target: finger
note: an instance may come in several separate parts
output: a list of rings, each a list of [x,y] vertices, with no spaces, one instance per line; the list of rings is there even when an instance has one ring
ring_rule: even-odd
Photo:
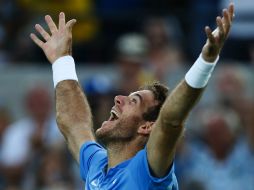
[[[221,17],[217,17],[216,20],[216,21],[218,28],[219,32],[219,36],[222,37],[224,36],[224,30],[223,26],[222,19]]]
[[[223,19],[222,20],[224,31],[226,34],[229,32],[231,24],[231,20],[229,14],[229,13],[226,9],[224,10],[223,11]]]
[[[228,10],[230,19],[232,21],[235,16],[234,11],[234,3],[230,3]]]
[[[31,32],[30,37],[34,42],[36,44],[41,48],[43,49],[43,45],[44,43],[34,34],[32,33]]]
[[[71,30],[77,21],[75,20],[77,19],[73,19],[69,21],[68,21],[66,25],[66,27],[70,29]]]
[[[63,30],[65,26],[65,15],[62,11],[59,15],[59,30]]]
[[[215,39],[212,33],[212,31],[209,26],[206,26],[205,28],[205,32],[208,39],[211,43],[215,43]]]
[[[35,27],[36,30],[40,33],[43,38],[47,41],[50,39],[50,35],[46,32],[42,26],[38,24],[36,24]]]
[[[45,18],[45,20],[50,30],[51,34],[55,34],[53,33],[57,32],[57,27],[52,19],[49,15],[46,15]]]

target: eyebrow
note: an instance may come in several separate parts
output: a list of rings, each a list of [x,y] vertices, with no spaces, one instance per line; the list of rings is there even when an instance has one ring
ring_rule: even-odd
[[[137,96],[142,104],[143,101],[143,98],[140,94],[136,93],[134,94],[133,95],[133,96]]]

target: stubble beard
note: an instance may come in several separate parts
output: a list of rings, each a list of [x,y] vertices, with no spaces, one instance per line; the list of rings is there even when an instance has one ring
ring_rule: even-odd
[[[95,132],[96,137],[100,143],[102,143],[106,148],[113,144],[124,144],[128,143],[134,139],[137,134],[137,130],[139,123],[137,120],[137,118],[133,119],[134,118],[130,119],[119,119],[119,121],[115,123],[115,125],[112,129],[112,130],[100,133]]]

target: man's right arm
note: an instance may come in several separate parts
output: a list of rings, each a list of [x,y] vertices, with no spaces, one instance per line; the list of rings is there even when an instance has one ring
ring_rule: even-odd
[[[67,142],[68,147],[76,161],[79,163],[79,152],[82,145],[85,141],[94,140],[91,132],[92,122],[92,118],[90,108],[86,98],[80,86],[77,81],[73,80],[66,80],[58,83],[56,87],[56,113],[57,123],[60,130],[64,136]]]
[[[92,132],[91,134],[92,120],[91,112],[86,98],[77,80],[74,61],[71,56],[72,44],[72,28],[76,22],[75,18],[65,23],[65,17],[64,13],[60,13],[58,27],[49,15],[45,16],[45,20],[49,28],[51,34],[45,31],[41,25],[37,24],[35,25],[35,29],[37,30],[44,40],[45,41],[40,40],[34,33],[30,35],[31,39],[43,50],[47,58],[52,65],[53,71],[53,77],[56,94],[56,114],[58,126],[65,138],[68,144],[68,146],[73,156],[79,164],[79,152],[82,145],[85,142],[93,139]]]
[[[223,17],[216,17],[217,27],[213,32],[209,27],[205,27],[205,31],[207,36],[207,41],[203,47],[201,55],[186,75],[184,80],[175,88],[166,100],[161,109],[159,116],[151,133],[147,145],[147,153],[149,165],[155,177],[164,177],[168,172],[172,165],[174,158],[177,143],[182,134],[184,123],[189,113],[195,104],[199,99],[209,79],[217,61],[218,61],[219,54],[229,34],[234,14],[234,5],[230,4],[228,9],[223,9]]]

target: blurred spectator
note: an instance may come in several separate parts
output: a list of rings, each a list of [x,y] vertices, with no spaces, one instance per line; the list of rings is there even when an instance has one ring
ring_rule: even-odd
[[[248,74],[247,70],[245,70],[236,65],[224,64],[225,65],[221,66],[217,73],[216,82],[215,86],[217,91],[218,100],[221,104],[231,108],[235,110],[238,114],[244,126],[248,126],[248,118],[253,117],[248,110],[254,96],[251,94],[252,92],[253,87],[252,82],[249,86],[248,83]]]
[[[235,141],[236,141],[239,134],[240,120],[237,114],[232,110],[221,107],[217,107],[219,108],[204,110],[203,114],[203,118],[201,118],[201,122],[203,126],[203,134],[202,134],[205,142],[211,152],[210,152],[215,159],[219,162],[227,159],[230,154],[230,153],[234,148]]]
[[[43,190],[72,190],[75,188],[73,178],[70,172],[70,163],[67,159],[67,158],[66,154],[62,151],[57,150],[59,149],[49,149],[44,151],[44,153],[38,165],[38,170],[35,172],[37,173],[36,186],[35,184],[36,189]]]
[[[151,18],[146,21],[144,28],[144,32],[148,40],[148,52],[147,57],[148,66],[152,67],[157,79],[161,81],[166,81],[166,77],[168,73],[173,72],[180,68],[185,60],[185,56],[183,50],[182,52],[181,43],[182,32],[178,22],[175,18],[168,19],[162,18],[156,17],[158,18]]]
[[[179,189],[184,190],[193,189],[197,187],[197,190],[204,190],[204,185],[199,182],[188,180],[188,178],[187,173],[195,166],[196,162],[196,157],[197,157],[199,153],[198,149],[195,144],[191,141],[190,140],[187,134],[189,134],[189,130],[184,136],[182,139],[180,139],[176,149],[175,166],[176,175],[179,183]]]
[[[245,132],[243,137],[238,145],[236,154],[239,155],[241,155],[241,162],[244,167],[244,172],[243,174],[250,187],[254,187],[254,142],[254,116],[253,118],[254,112],[254,101],[250,102],[247,109],[249,113],[247,114],[249,114],[247,126],[245,128]]]
[[[119,87],[117,88],[121,93],[125,94],[129,94],[137,89],[146,82],[153,81],[154,79],[153,73],[150,72],[144,69],[147,67],[145,66],[147,59],[148,44],[147,40],[143,35],[135,33],[130,34],[126,34],[120,37],[117,42],[116,47],[117,54],[116,59],[116,63],[119,67]]]
[[[207,108],[207,111],[203,110],[202,115],[199,116],[201,124],[202,136],[204,144],[200,144],[196,150],[197,151],[189,152],[192,154],[184,159],[188,160],[193,158],[192,165],[185,171],[183,183],[188,186],[194,182],[200,184],[200,186],[207,190],[211,190],[215,189],[220,190],[228,189],[237,190],[241,189],[250,190],[253,188],[249,180],[252,175],[245,170],[244,160],[250,161],[250,157],[242,158],[243,154],[239,154],[239,132],[241,124],[237,114],[232,110],[221,107],[216,108]]]
[[[31,166],[37,162],[42,152],[46,147],[59,146],[61,147],[63,143],[63,139],[58,130],[56,124],[55,119],[52,115],[51,98],[48,91],[41,87],[36,87],[28,92],[25,100],[26,108],[28,112],[28,116],[10,125],[5,132],[3,136],[2,147],[2,154],[1,163],[8,185],[19,187],[23,185],[25,176],[29,171]]]

